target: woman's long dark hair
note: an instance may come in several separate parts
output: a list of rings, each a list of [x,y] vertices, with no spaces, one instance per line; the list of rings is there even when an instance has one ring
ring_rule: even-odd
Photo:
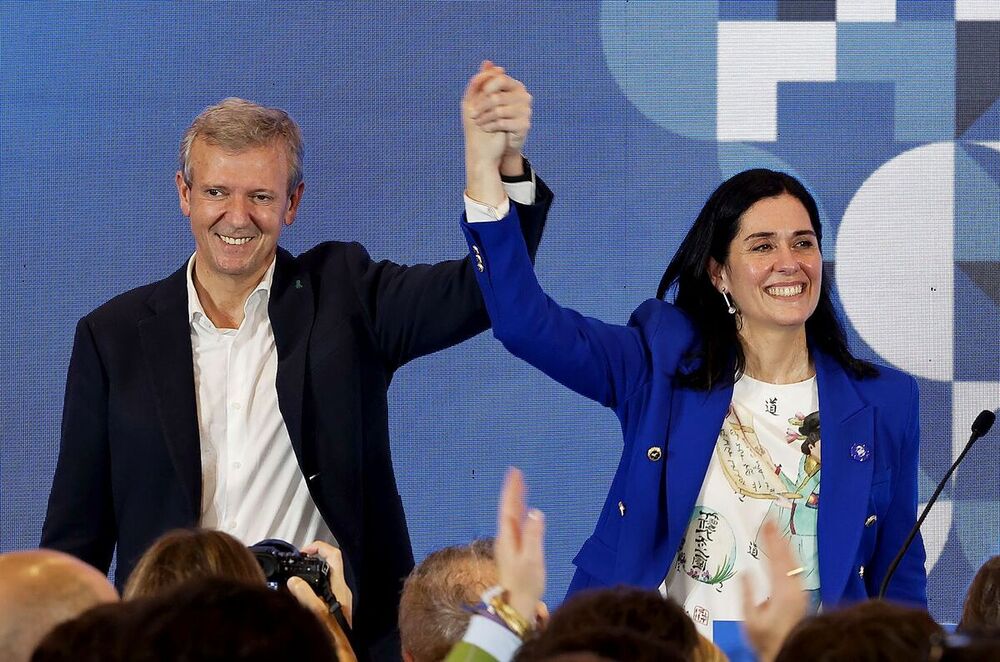
[[[707,391],[717,384],[731,384],[745,369],[746,357],[738,336],[736,316],[728,313],[722,297],[710,280],[709,258],[724,266],[728,258],[730,245],[738,232],[742,215],[757,201],[787,193],[799,200],[807,210],[817,241],[821,246],[821,226],[816,201],[798,180],[787,174],[766,169],[754,169],[742,172],[723,182],[711,195],[665,271],[657,291],[657,298],[662,300],[672,288],[676,288],[675,304],[689,316],[699,331],[703,343],[688,358],[689,368],[680,375],[679,383],[683,386]],[[843,327],[834,307],[832,288],[824,266],[824,271],[817,308],[806,322],[806,333],[810,347],[831,355],[855,378],[866,378],[879,374],[875,366],[854,356],[848,347]]]

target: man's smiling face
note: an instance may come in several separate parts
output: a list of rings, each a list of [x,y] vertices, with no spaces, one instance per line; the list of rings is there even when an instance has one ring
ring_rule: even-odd
[[[196,269],[200,280],[225,281],[251,288],[261,279],[274,257],[282,227],[293,222],[303,188],[301,184],[292,192],[288,191],[290,165],[288,151],[280,141],[231,153],[198,137],[192,145],[190,152],[190,183],[185,182],[181,172],[176,178],[182,212],[189,217],[196,245]]]

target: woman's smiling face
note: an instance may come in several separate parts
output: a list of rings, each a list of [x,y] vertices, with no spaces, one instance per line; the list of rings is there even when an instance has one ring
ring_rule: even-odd
[[[816,235],[807,210],[798,199],[786,192],[777,196],[761,199],[745,211],[739,222],[739,230],[730,244],[728,258],[723,266],[712,261],[711,272],[714,286],[729,292],[742,317],[743,331],[752,333],[779,328],[802,327],[817,308],[822,281],[822,259]]]

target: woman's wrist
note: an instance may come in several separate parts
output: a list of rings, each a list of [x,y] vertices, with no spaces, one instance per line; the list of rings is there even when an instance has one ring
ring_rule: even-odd
[[[502,183],[497,165],[487,161],[468,158],[466,165],[466,194],[472,199],[492,207],[499,207],[507,197]]]

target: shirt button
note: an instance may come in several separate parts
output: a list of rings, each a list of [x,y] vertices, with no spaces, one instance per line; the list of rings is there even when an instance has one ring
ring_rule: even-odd
[[[655,462],[661,459],[662,455],[662,449],[656,446],[652,446],[647,451],[647,457],[650,461]]]
[[[241,404],[239,403],[233,403],[233,405],[232,405],[235,410],[240,410],[241,408]]]
[[[619,501],[618,503],[618,507],[619,511],[621,517],[624,517],[626,509],[625,505],[623,501]]]
[[[233,466],[233,468],[238,470],[239,469],[241,468],[241,463],[239,462],[234,462],[232,466]]]
[[[876,522],[877,520],[877,516],[873,514],[868,517],[865,521],[864,525],[865,527],[869,527],[873,526]]]
[[[860,565],[862,566],[859,566],[858,573],[859,577],[863,579],[865,573],[865,569],[864,565]]]

